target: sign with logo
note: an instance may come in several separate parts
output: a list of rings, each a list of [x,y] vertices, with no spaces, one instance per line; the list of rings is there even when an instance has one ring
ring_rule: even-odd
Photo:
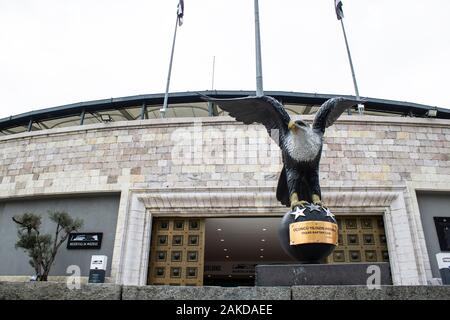
[[[331,244],[336,245],[338,237],[338,228],[336,224],[328,222],[322,221],[305,221],[301,222],[292,223],[289,225],[290,245],[296,245],[316,243],[320,243]]]
[[[67,243],[67,249],[100,249],[102,240],[103,233],[70,233]]]
[[[89,275],[88,283],[103,283],[105,282],[105,278],[107,265],[107,256],[105,255],[93,255],[91,258],[90,270]]]

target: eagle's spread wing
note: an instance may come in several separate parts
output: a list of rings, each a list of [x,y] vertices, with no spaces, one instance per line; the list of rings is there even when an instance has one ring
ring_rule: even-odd
[[[241,121],[245,124],[259,123],[264,125],[269,135],[281,146],[282,140],[284,135],[288,130],[288,126],[290,119],[290,117],[280,102],[272,97],[266,96],[256,97],[258,96],[251,96],[242,98],[224,99],[217,99],[203,96],[204,100],[210,101],[218,105],[222,109],[228,112],[230,116],[234,117],[237,121]],[[279,130],[279,136],[274,134],[273,130]]]
[[[353,106],[361,102],[361,101],[339,97],[340,98],[333,98],[328,100],[322,104],[320,108],[316,114],[313,124],[313,129],[320,129],[323,131],[328,127],[332,125],[341,115],[344,111]]]

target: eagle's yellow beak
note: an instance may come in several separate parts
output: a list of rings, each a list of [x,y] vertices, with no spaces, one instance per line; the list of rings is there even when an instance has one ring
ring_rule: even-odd
[[[295,132],[297,129],[295,122],[292,120],[291,119],[288,125],[288,129]]]

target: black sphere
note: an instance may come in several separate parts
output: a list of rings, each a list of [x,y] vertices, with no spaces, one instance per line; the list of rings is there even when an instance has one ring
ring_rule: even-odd
[[[296,245],[290,245],[289,225],[295,222],[310,221],[323,221],[337,224],[335,218],[327,215],[325,209],[321,207],[317,210],[311,211],[307,205],[304,214],[306,216],[301,215],[296,218],[292,211],[286,213],[282,219],[279,231],[279,237],[280,243],[285,252],[294,259],[302,263],[306,264],[323,263],[328,256],[332,253],[336,246],[335,244],[320,243],[316,243]]]

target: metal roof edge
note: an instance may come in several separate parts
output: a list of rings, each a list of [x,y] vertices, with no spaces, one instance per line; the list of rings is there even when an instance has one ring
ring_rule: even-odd
[[[135,106],[143,103],[152,104],[163,104],[164,93],[157,93],[155,94],[145,94],[113,98],[80,102],[42,109],[27,112],[0,119],[0,130],[19,125],[26,125],[31,119],[34,121],[79,114],[84,110],[92,112],[123,107]],[[437,110],[437,114],[436,118],[446,119],[450,119],[450,110],[448,109],[416,103],[367,97],[365,103],[367,110],[408,114],[409,113],[418,116],[424,116],[428,110]],[[205,90],[201,91],[172,92],[169,96],[169,103],[181,103],[198,102],[202,101],[199,94],[208,95],[215,97],[234,97],[254,95],[254,91],[246,90]],[[355,98],[349,95],[294,92],[280,91],[266,91],[265,94],[272,96],[280,100],[284,103],[313,104],[320,104],[330,98],[339,96]]]

